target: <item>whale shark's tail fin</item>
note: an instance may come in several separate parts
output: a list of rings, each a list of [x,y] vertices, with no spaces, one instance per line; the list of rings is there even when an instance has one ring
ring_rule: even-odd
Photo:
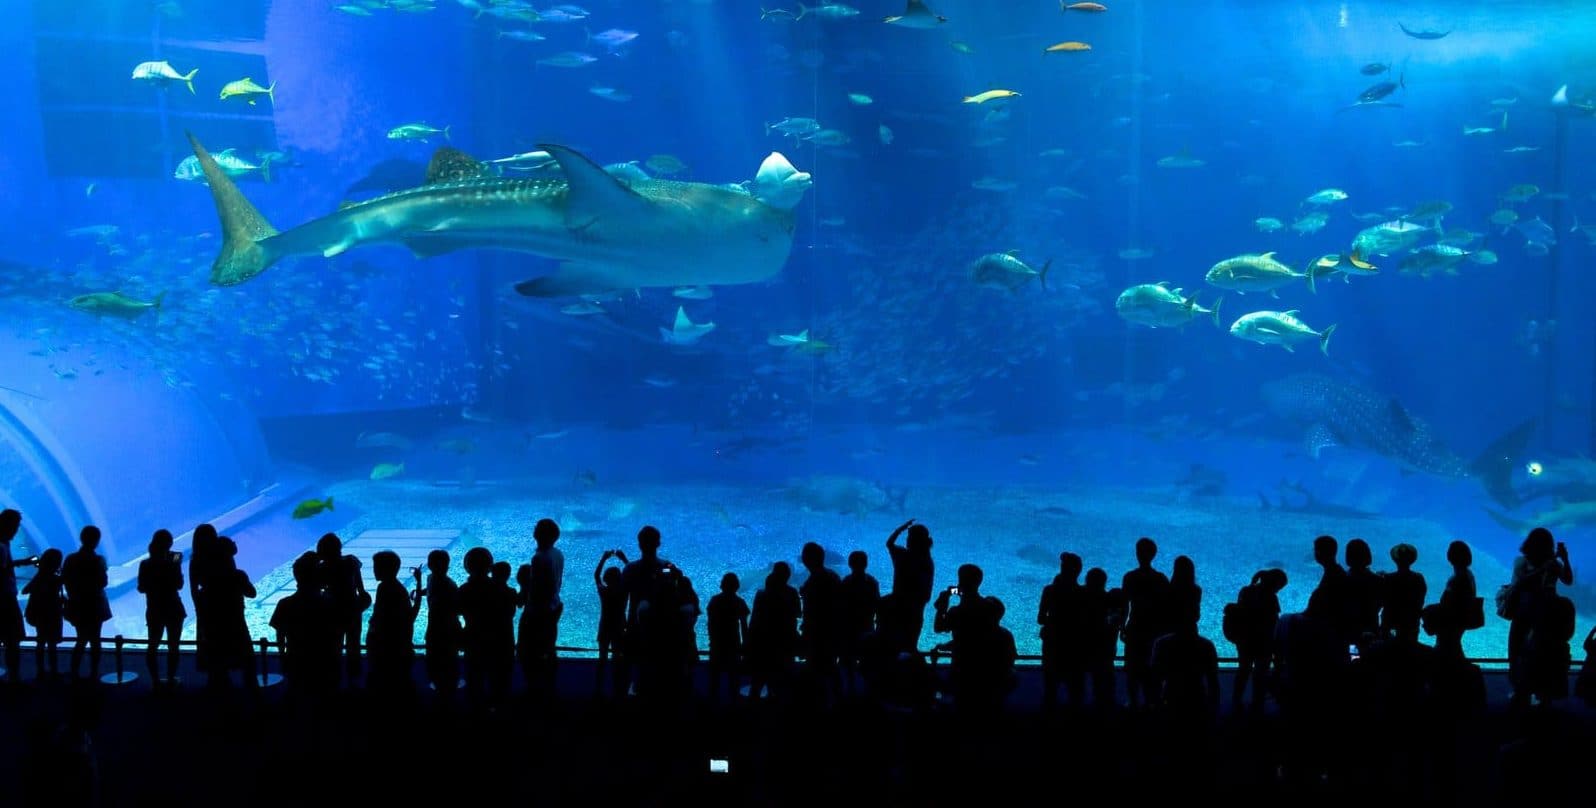
[[[224,286],[242,283],[260,273],[278,258],[264,242],[279,233],[245,197],[232,180],[191,132],[185,133],[196,155],[213,196],[221,224],[222,234],[222,250],[213,263],[210,281],[214,284]]]
[[[1470,466],[1471,472],[1478,478],[1488,494],[1498,503],[1509,509],[1517,507],[1522,501],[1512,485],[1513,470],[1519,464],[1530,439],[1538,426],[1539,418],[1531,417],[1499,437],[1486,447]]]

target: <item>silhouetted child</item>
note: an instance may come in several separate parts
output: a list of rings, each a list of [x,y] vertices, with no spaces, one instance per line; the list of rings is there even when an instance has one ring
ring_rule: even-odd
[[[278,600],[269,623],[275,631],[282,655],[283,674],[290,692],[296,695],[321,697],[336,688],[343,624],[341,611],[322,586],[324,578],[320,560],[315,553],[306,552],[294,561],[291,569],[297,587],[295,592]]]
[[[34,627],[36,640],[35,650],[36,668],[40,677],[47,674],[53,677],[58,674],[57,648],[63,636],[63,605],[61,569],[63,556],[60,550],[51,547],[39,555],[37,573],[21,591],[28,596],[25,614],[28,624]]]
[[[146,596],[146,621],[149,643],[146,649],[146,663],[152,682],[158,684],[162,681],[159,672],[159,655],[161,640],[165,637],[167,644],[166,682],[175,682],[179,663],[179,642],[187,614],[180,594],[184,584],[182,565],[183,553],[172,551],[173,537],[169,531],[162,529],[155,532],[148,546],[149,557],[139,563],[136,589]]]
[[[1088,639],[1084,634],[1083,593],[1079,580],[1083,564],[1081,558],[1074,553],[1064,552],[1059,555],[1060,571],[1052,582],[1044,587],[1039,602],[1037,620],[1042,647],[1043,688],[1042,703],[1045,708],[1056,704],[1058,686],[1064,685],[1071,705],[1077,706],[1084,702],[1085,656]]]
[[[483,547],[474,547],[466,553],[464,564],[468,577],[459,590],[461,614],[464,620],[463,645],[468,699],[476,706],[493,706],[504,695],[514,662],[514,594],[508,585],[510,570],[508,563],[501,562],[502,573],[497,574],[491,552]]]
[[[424,594],[427,600],[429,619],[425,637],[427,674],[431,684],[442,700],[446,700],[457,690],[459,678],[459,656],[462,640],[460,617],[459,588],[448,575],[451,560],[448,552],[437,548],[428,554],[427,567],[430,575]]]
[[[370,687],[381,695],[397,698],[407,695],[412,691],[414,657],[413,635],[415,619],[420,608],[420,571],[416,571],[417,591],[412,595],[399,580],[400,558],[395,552],[385,550],[373,555],[373,572],[378,585],[367,633],[367,651],[370,661]]]
[[[624,552],[618,549],[610,549],[603,553],[594,571],[594,581],[600,604],[600,616],[597,636],[598,658],[595,675],[595,693],[602,693],[612,657],[624,653],[623,645],[626,631],[626,617],[627,593],[623,584],[621,567],[606,565],[611,558],[615,558],[624,566],[627,562]]]
[[[860,666],[867,639],[876,629],[876,619],[881,600],[880,585],[876,578],[867,572],[868,556],[863,550],[854,550],[848,557],[849,574],[842,579],[842,648],[841,661],[844,673],[844,682],[850,691],[855,688],[855,677]]]
[[[1106,589],[1108,575],[1103,569],[1095,567],[1086,572],[1081,594],[1081,607],[1084,639],[1083,664],[1091,687],[1093,705],[1101,710],[1115,705],[1115,686],[1114,659],[1125,618],[1126,608],[1123,592],[1120,588]]]
[[[722,677],[726,680],[731,697],[735,699],[738,689],[739,668],[750,615],[749,605],[738,595],[740,581],[737,575],[728,572],[722,578],[719,593],[711,598],[708,607],[709,672],[708,691],[711,702],[717,701]]]

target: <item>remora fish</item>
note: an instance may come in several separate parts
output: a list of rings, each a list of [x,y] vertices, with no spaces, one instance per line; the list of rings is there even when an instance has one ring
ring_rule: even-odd
[[[561,176],[550,178],[510,178],[497,176],[466,154],[445,146],[434,153],[427,184],[354,204],[280,233],[254,207],[193,135],[188,137],[209,183],[222,225],[223,245],[212,266],[211,283],[224,286],[244,283],[284,257],[307,255],[336,256],[354,247],[377,243],[401,243],[421,258],[468,248],[494,248],[533,253],[565,261],[556,274],[523,282],[515,287],[524,295],[544,297],[600,293],[646,287],[750,283],[778,274],[790,252],[795,222],[792,211],[716,185],[655,180],[623,183],[581,154],[560,145],[540,145],[560,164]]]
[[[1512,486],[1512,476],[1539,420],[1532,417],[1495,440],[1472,463],[1464,461],[1441,441],[1428,424],[1408,414],[1399,402],[1373,391],[1320,374],[1303,372],[1261,386],[1263,400],[1274,413],[1307,429],[1307,449],[1315,459],[1323,447],[1340,445],[1369,451],[1394,460],[1404,468],[1443,477],[1477,479],[1494,499],[1510,508],[1520,501]]]

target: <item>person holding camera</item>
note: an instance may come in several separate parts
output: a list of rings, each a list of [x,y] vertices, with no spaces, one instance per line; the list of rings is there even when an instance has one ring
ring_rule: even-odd
[[[996,601],[981,594],[980,589],[985,574],[978,565],[964,564],[958,568],[958,584],[943,590],[935,599],[933,630],[938,633],[950,633],[952,637],[951,679],[956,703],[961,709],[990,710],[1002,705],[1002,663],[999,645],[1001,608]],[[960,600],[955,606],[951,600],[956,597]]]
[[[1510,621],[1508,645],[1509,677],[1514,689],[1512,703],[1517,706],[1526,706],[1542,675],[1535,665],[1535,655],[1528,653],[1533,633],[1558,596],[1556,584],[1573,585],[1573,574],[1566,545],[1555,540],[1552,533],[1544,527],[1535,527],[1526,537],[1520,548],[1520,557],[1515,559],[1511,581],[1498,595],[1498,614]]]
[[[20,644],[24,636],[23,615],[18,598],[15,571],[17,567],[38,565],[36,556],[14,561],[11,553],[10,544],[19,533],[22,519],[20,512],[13,509],[0,510],[0,645],[4,645],[4,663],[9,682],[20,683]]]
[[[628,562],[624,551],[617,547],[604,551],[594,571],[594,582],[600,605],[600,615],[597,635],[598,663],[595,669],[595,693],[602,693],[612,660],[624,653],[623,644],[627,626],[627,593],[622,581],[622,569]],[[620,683],[618,672],[612,686],[617,697],[624,694],[625,683]],[[607,565],[611,558],[617,559],[621,566]]]
[[[155,532],[148,546],[150,556],[139,563],[136,590],[145,595],[147,635],[146,662],[152,684],[159,686],[163,681],[159,674],[159,650],[163,635],[167,643],[166,683],[175,684],[179,662],[179,642],[187,614],[180,595],[184,582],[182,567],[183,553],[172,551],[173,537],[169,530],[161,529]]]

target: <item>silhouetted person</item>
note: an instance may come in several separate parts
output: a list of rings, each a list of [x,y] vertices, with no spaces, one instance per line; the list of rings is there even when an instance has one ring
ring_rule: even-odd
[[[337,689],[339,675],[339,657],[343,635],[343,615],[338,605],[325,590],[323,563],[316,552],[306,552],[296,558],[291,567],[296,586],[295,592],[280,599],[275,606],[269,623],[275,632],[282,654],[282,671],[287,688],[295,698],[322,699]]]
[[[1571,663],[1570,642],[1575,632],[1576,611],[1572,600],[1554,592],[1535,608],[1534,622],[1524,642],[1522,653],[1525,659],[1523,668],[1529,694],[1542,704],[1567,698]]]
[[[801,606],[798,592],[790,585],[791,567],[785,562],[777,561],[767,576],[764,587],[756,593],[750,617],[747,652],[750,675],[750,698],[758,699],[763,688],[768,685],[771,697],[784,696],[799,640],[798,628]]]
[[[420,608],[421,572],[415,569],[416,591],[412,594],[398,578],[401,562],[397,553],[385,550],[374,555],[372,561],[377,587],[367,635],[367,650],[370,660],[369,688],[380,695],[400,699],[413,695],[414,645],[414,623]]]
[[[720,685],[724,679],[732,700],[736,699],[745,638],[748,634],[750,611],[748,604],[738,595],[740,580],[736,574],[728,572],[722,577],[719,593],[711,597],[707,609],[707,625],[709,648],[708,671],[708,694],[711,702],[718,701]]]
[[[1128,614],[1122,634],[1125,648],[1125,671],[1130,707],[1138,706],[1144,697],[1150,701],[1155,697],[1154,683],[1148,675],[1152,642],[1167,631],[1168,619],[1169,582],[1166,576],[1151,565],[1157,554],[1157,545],[1151,538],[1143,537],[1136,542],[1135,549],[1138,566],[1123,576],[1122,587],[1128,606]]]
[[[448,575],[451,558],[446,550],[436,549],[428,553],[427,564],[429,574],[425,594],[428,610],[428,623],[425,635],[425,663],[429,681],[442,702],[447,702],[457,689],[459,680],[459,656],[463,640],[460,618],[459,588]]]
[[[1195,623],[1199,619],[1201,612],[1202,588],[1197,584],[1194,561],[1189,556],[1181,555],[1175,558],[1171,568],[1166,629],[1170,632],[1185,628],[1178,621],[1189,619]]]
[[[1509,676],[1514,688],[1512,702],[1519,706],[1528,705],[1536,684],[1536,671],[1532,670],[1533,663],[1525,652],[1525,644],[1541,616],[1541,611],[1552,598],[1557,597],[1556,584],[1572,585],[1574,572],[1569,564],[1566,546],[1556,541],[1550,531],[1538,526],[1529,533],[1520,548],[1520,556],[1514,562],[1512,579],[1498,599],[1505,602],[1499,609],[1510,622],[1508,646]]]
[[[1338,543],[1334,537],[1322,534],[1313,541],[1313,560],[1323,568],[1321,578],[1312,595],[1320,593],[1322,607],[1326,610],[1325,615],[1334,622],[1337,635],[1343,644],[1350,643],[1353,621],[1350,616],[1354,608],[1353,597],[1346,570],[1337,560]]]
[[[1575,684],[1575,695],[1582,700],[1587,707],[1596,707],[1596,627],[1593,627],[1587,634],[1582,643],[1582,649],[1586,655]]]
[[[626,628],[627,595],[622,579],[622,567],[606,566],[609,559],[616,558],[624,566],[627,562],[624,552],[618,549],[604,550],[594,572],[594,582],[600,606],[600,612],[597,636],[598,661],[595,670],[595,693],[604,692],[606,675],[611,672],[612,659],[618,660],[623,653]],[[619,673],[615,673],[610,686],[614,695],[621,695],[626,683],[619,681]]]
[[[155,532],[148,547],[149,557],[140,562],[138,569],[137,589],[146,596],[146,621],[149,643],[146,650],[146,663],[152,683],[159,684],[162,680],[159,667],[159,647],[164,636],[167,643],[166,681],[175,683],[180,659],[179,646],[184,622],[188,616],[180,595],[185,582],[182,569],[183,553],[172,551],[173,537],[169,531],[162,529]]]
[[[506,663],[505,656],[513,665],[513,598],[509,617],[511,637],[507,645],[500,623],[506,622],[503,612],[504,597],[500,589],[508,591],[507,586],[491,578],[495,559],[486,547],[475,547],[467,551],[464,560],[467,579],[459,588],[460,608],[464,622],[463,635],[464,662],[467,696],[473,707],[494,706],[503,694],[499,686],[500,671]]]
[[[101,537],[100,529],[92,525],[83,528],[80,533],[80,548],[66,557],[62,569],[62,578],[66,596],[64,611],[65,618],[74,628],[75,638],[70,659],[71,676],[78,676],[86,645],[89,650],[89,680],[98,678],[101,658],[103,624],[111,617],[106,591],[108,582],[106,561],[97,552]]]
[[[881,600],[880,586],[876,578],[867,572],[868,556],[863,550],[854,550],[848,556],[849,574],[842,579],[841,658],[845,686],[852,691],[855,687],[855,676],[859,669],[868,638],[876,630],[876,618]]]
[[[696,624],[703,611],[700,599],[690,578],[674,567],[668,567],[667,571],[674,584],[670,606],[674,613],[673,633],[664,655],[670,693],[677,697],[685,697],[691,693],[691,673],[698,660]]]
[[[1347,648],[1334,606],[1333,589],[1327,589],[1322,584],[1309,597],[1307,608],[1300,613],[1282,615],[1278,622],[1275,641],[1277,677],[1274,691],[1284,720],[1284,753],[1286,774],[1293,778],[1309,778],[1326,773],[1332,745],[1337,741],[1334,728],[1340,725],[1341,699],[1341,682],[1349,661]],[[1334,563],[1333,550],[1328,557]]]
[[[1472,558],[1471,548],[1463,541],[1452,541],[1448,547],[1447,559],[1454,569],[1444,587],[1436,608],[1431,611],[1431,631],[1436,638],[1435,649],[1442,660],[1461,661],[1465,658],[1461,638],[1467,630],[1484,625],[1483,602],[1478,596],[1475,578],[1471,570]]]
[[[803,609],[801,632],[808,676],[823,701],[840,691],[840,681],[837,663],[840,652],[843,608],[841,578],[824,564],[825,551],[818,543],[808,542],[802,548],[800,560],[809,574],[799,590]]]
[[[334,533],[326,533],[317,542],[316,553],[322,564],[323,587],[336,608],[340,621],[340,640],[343,650],[344,664],[351,688],[357,683],[362,669],[361,636],[364,612],[372,605],[372,597],[365,589],[361,573],[362,563],[359,558],[351,554],[342,554],[342,540]]]
[[[935,632],[952,634],[950,676],[956,706],[963,710],[987,713],[1001,705],[1003,680],[1002,648],[997,630],[1002,608],[995,598],[987,598],[979,592],[985,576],[979,566],[964,563],[958,569],[958,583],[939,592],[933,604]],[[959,597],[958,604],[952,604],[952,597]]]
[[[518,594],[511,584],[512,566],[507,560],[496,560],[491,568],[489,579],[494,584],[493,591],[496,601],[495,620],[490,624],[493,630],[494,659],[498,662],[491,670],[488,680],[491,693],[495,693],[495,706],[510,694],[516,661],[516,617],[518,606]]]
[[[890,601],[882,604],[882,609],[893,609],[901,611],[902,619],[893,621],[899,632],[894,639],[905,650],[917,650],[923,628],[925,607],[931,600],[934,576],[934,563],[930,554],[933,543],[929,528],[911,519],[894,529],[886,544],[893,569],[893,582]],[[907,530],[906,545],[899,546],[896,539]]]
[[[1380,617],[1382,634],[1416,641],[1419,635],[1421,616],[1427,594],[1427,583],[1422,575],[1411,568],[1418,558],[1417,548],[1410,544],[1400,543],[1391,548],[1390,555],[1397,569],[1385,575],[1383,583],[1384,601]]]
[[[64,613],[63,582],[60,572],[64,557],[59,549],[49,548],[39,555],[36,574],[22,590],[29,597],[25,609],[26,622],[35,628],[35,646],[36,676],[42,679],[47,675],[53,677],[59,673],[57,651],[63,636]]]
[[[1269,686],[1276,629],[1280,612],[1278,594],[1287,585],[1287,574],[1281,569],[1265,569],[1255,574],[1250,583],[1241,590],[1237,597],[1232,640],[1237,649],[1238,667],[1233,683],[1233,702],[1239,709],[1250,679],[1253,688],[1251,705],[1260,709]]]
[[[1379,632],[1380,614],[1384,599],[1381,576],[1372,571],[1372,551],[1367,542],[1360,538],[1355,538],[1347,542],[1345,552],[1348,601],[1345,616],[1346,637],[1349,644],[1368,644]]]
[[[11,543],[20,532],[22,518],[19,511],[12,509],[0,510],[0,645],[4,645],[4,665],[10,682],[17,683],[21,682],[20,663],[20,644],[24,636],[23,613],[17,595],[15,567],[37,564],[36,559],[14,559],[11,550]]]
[[[521,590],[518,599],[523,608],[517,649],[530,696],[552,699],[556,675],[558,626],[563,610],[561,595],[564,564],[563,553],[554,546],[561,534],[557,523],[550,519],[540,519],[534,527],[533,536],[537,547],[528,565],[524,566],[518,575]]]
[[[205,593],[211,572],[217,568],[219,537],[215,528],[207,523],[202,523],[193,530],[189,554],[188,584],[191,603],[194,609],[196,636],[196,666],[199,671],[208,673],[215,648],[210,629],[211,622],[210,599]]]
[[[1199,614],[1192,610],[1193,605],[1189,598],[1178,598],[1171,621],[1172,631],[1155,641],[1151,654],[1150,671],[1157,686],[1158,704],[1179,720],[1184,721],[1213,718],[1220,699],[1217,652],[1213,643],[1198,632]]]
[[[1088,650],[1086,594],[1078,581],[1084,563],[1075,553],[1065,552],[1059,555],[1060,570],[1051,583],[1043,588],[1038,608],[1037,620],[1041,642],[1043,681],[1042,705],[1047,708],[1056,704],[1058,687],[1062,684],[1066,689],[1069,703],[1073,706],[1083,704],[1085,696],[1086,660]]]
[[[260,685],[256,675],[256,664],[245,614],[245,600],[256,597],[257,591],[245,572],[236,567],[237,546],[230,537],[218,536],[213,549],[214,556],[206,572],[205,596],[212,618],[210,631],[215,663],[208,668],[209,684],[218,685],[230,680],[231,670],[241,670],[245,688],[254,689]]]
[[[1093,706],[1099,709],[1107,709],[1115,706],[1115,675],[1113,665],[1121,633],[1124,627],[1127,607],[1122,589],[1107,589],[1108,575],[1103,569],[1095,567],[1087,571],[1082,589],[1083,663],[1087,678],[1091,685]]]
[[[618,694],[624,694],[630,685],[640,693],[646,686],[638,683],[653,671],[645,671],[643,661],[649,650],[657,644],[657,639],[651,635],[655,622],[645,618],[644,607],[657,592],[662,571],[669,563],[658,555],[662,539],[659,529],[646,524],[637,534],[638,558],[626,564],[622,572],[622,584],[627,600],[624,651],[617,666],[615,687]]]

